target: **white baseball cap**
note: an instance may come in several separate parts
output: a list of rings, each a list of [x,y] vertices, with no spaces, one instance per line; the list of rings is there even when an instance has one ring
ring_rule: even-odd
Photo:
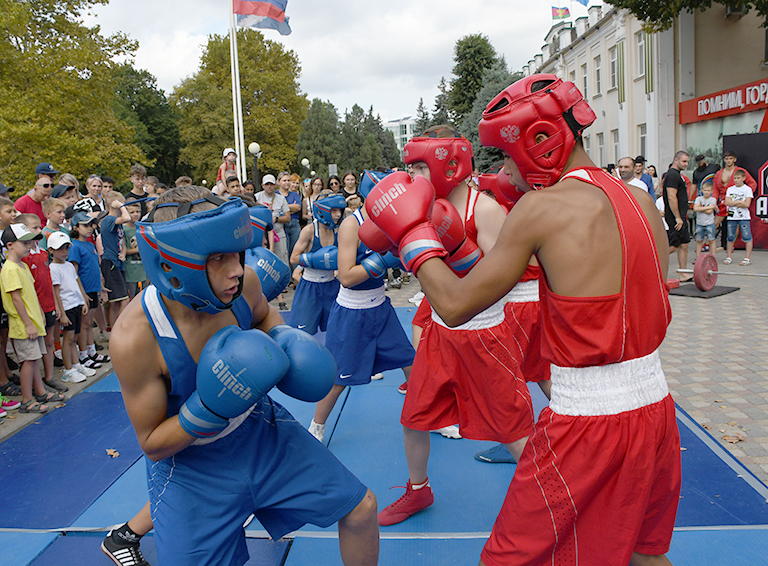
[[[267,184],[276,184],[276,180],[274,176],[275,175],[269,174],[262,176],[262,185]]]
[[[229,153],[233,153],[236,155],[237,155],[234,149],[232,148],[227,148],[223,150],[223,158],[226,158]]]
[[[51,234],[47,239],[47,245],[48,249],[60,249],[63,245],[67,244],[71,244],[70,237],[66,233],[59,231]]]

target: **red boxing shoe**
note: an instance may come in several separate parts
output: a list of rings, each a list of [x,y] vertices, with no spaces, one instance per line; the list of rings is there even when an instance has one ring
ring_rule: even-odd
[[[387,526],[396,524],[403,521],[412,515],[430,506],[434,501],[434,496],[427,479],[425,486],[419,489],[414,490],[410,481],[408,481],[405,494],[393,503],[382,510],[378,515],[378,521],[380,526]]]

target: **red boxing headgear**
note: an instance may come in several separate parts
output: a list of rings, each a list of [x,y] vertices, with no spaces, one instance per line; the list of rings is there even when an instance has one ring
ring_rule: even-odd
[[[565,82],[552,74],[536,74],[519,80],[497,95],[488,105],[479,126],[479,137],[483,145],[498,148],[508,153],[529,185],[535,189],[552,185],[559,179],[576,142],[585,130],[597,117],[573,82]],[[547,135],[546,139],[537,143],[535,138],[540,134]]]
[[[403,150],[403,160],[406,165],[421,161],[426,163],[430,171],[431,182],[438,198],[446,198],[454,188],[472,174],[473,166],[473,151],[470,142],[456,133],[455,137],[438,138],[425,136],[412,138],[405,146]]]

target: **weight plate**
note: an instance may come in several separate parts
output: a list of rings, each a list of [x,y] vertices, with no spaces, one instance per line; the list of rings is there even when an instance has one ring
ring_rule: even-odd
[[[709,291],[713,289],[717,280],[717,273],[710,273],[710,271],[718,272],[718,268],[715,256],[710,254],[702,254],[697,260],[694,269],[693,277],[696,287],[703,291]]]

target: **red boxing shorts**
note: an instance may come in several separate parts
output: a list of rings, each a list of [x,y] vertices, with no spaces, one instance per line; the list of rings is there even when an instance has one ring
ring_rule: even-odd
[[[503,303],[499,302],[457,329],[448,329],[435,313],[425,327],[408,381],[408,388],[400,422],[407,428],[425,431],[438,429],[458,423],[463,438],[511,443],[529,435],[533,428],[533,409],[529,391],[520,371],[520,362],[523,352],[517,345],[510,326],[504,322]]]
[[[505,320],[510,326],[517,342],[522,347],[524,352],[521,370],[526,382],[540,382],[550,379],[550,364],[541,357],[541,343],[542,337],[540,319],[540,304],[537,300],[530,302],[506,302],[505,307]]]
[[[650,555],[664,554],[669,550],[678,504],[681,480],[680,442],[673,399],[668,395],[660,401],[634,410],[612,415],[590,416],[569,416],[556,414],[549,407],[543,410],[521,457],[501,511],[480,558],[487,566],[593,564],[627,566],[634,552]]]
[[[425,296],[419,305],[412,321],[412,325],[423,328],[425,328],[428,322],[431,322],[431,306],[428,300]]]

